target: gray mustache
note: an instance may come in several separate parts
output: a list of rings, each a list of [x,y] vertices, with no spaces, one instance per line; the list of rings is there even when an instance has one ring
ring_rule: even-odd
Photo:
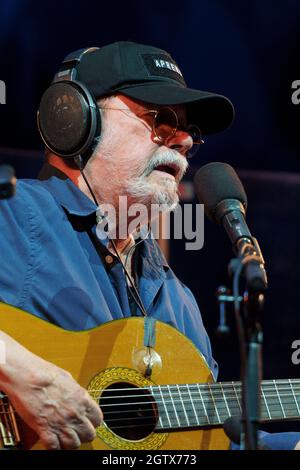
[[[158,165],[162,165],[171,164],[176,165],[180,171],[179,176],[180,180],[185,173],[188,167],[188,163],[185,158],[174,151],[165,151],[160,154],[154,155],[148,164],[144,171],[142,176],[148,176]]]

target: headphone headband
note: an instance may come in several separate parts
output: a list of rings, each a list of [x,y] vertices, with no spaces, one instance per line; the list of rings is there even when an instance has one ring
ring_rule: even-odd
[[[91,48],[86,48],[75,51],[67,55],[63,61],[58,72],[55,75],[53,81],[54,82],[61,80],[67,80],[72,81],[76,80],[77,69],[76,68],[81,61],[83,56],[87,53],[89,53],[99,49],[98,47],[89,47]]]

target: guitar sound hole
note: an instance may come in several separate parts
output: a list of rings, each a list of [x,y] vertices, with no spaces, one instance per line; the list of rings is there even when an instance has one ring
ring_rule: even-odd
[[[103,413],[105,423],[109,428],[113,432],[120,437],[130,440],[139,440],[148,436],[155,428],[157,420],[157,412],[156,405],[149,391],[144,389],[139,388],[129,383],[119,382],[111,385],[105,389],[101,396],[99,403]]]

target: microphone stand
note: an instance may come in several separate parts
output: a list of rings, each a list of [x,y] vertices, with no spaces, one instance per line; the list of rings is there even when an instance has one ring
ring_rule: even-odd
[[[260,418],[261,387],[262,373],[262,329],[260,320],[264,301],[264,293],[267,288],[267,280],[266,273],[264,269],[264,261],[257,240],[253,237],[243,237],[237,240],[236,246],[237,258],[230,261],[229,270],[233,275],[233,292],[236,320],[240,346],[241,362],[242,400],[242,424],[241,449],[254,450],[258,449],[258,425]],[[240,314],[239,287],[240,278],[242,273],[246,280],[246,290],[244,294],[244,306],[243,319]]]
[[[246,366],[244,381],[244,390],[247,414],[247,417],[250,423],[250,427],[248,439],[248,443],[249,448],[258,449],[258,426],[260,418],[261,385],[262,375],[262,341],[263,335],[260,320],[264,298],[263,294],[256,292],[249,292],[245,299],[245,312],[246,334],[246,338],[248,349],[248,356]]]

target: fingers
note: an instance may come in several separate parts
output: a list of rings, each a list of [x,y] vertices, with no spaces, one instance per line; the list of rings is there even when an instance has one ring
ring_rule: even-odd
[[[26,380],[22,380],[16,389],[15,398],[12,402],[19,414],[24,420],[39,436],[46,449],[77,449],[82,443],[92,441],[96,435],[95,428],[101,424],[103,417],[99,405],[92,398],[87,391],[74,380],[69,372],[65,371],[50,363],[42,362],[42,366],[37,365]]]
[[[58,437],[56,434],[48,432],[45,432],[40,434],[40,438],[42,443],[47,450],[60,450],[61,448],[60,442]]]
[[[103,419],[103,415],[101,410],[98,404],[93,400],[89,397],[89,402],[87,406],[86,407],[86,415],[95,428],[98,427],[102,423]]]
[[[96,432],[94,427],[90,421],[87,417],[82,417],[80,424],[77,424],[75,428],[67,426],[60,428],[58,437],[59,439],[61,449],[70,450],[74,450],[80,448],[81,444],[86,442],[90,442],[94,440],[96,436]]]
[[[61,449],[66,450],[74,450],[79,448],[81,444],[81,441],[77,433],[74,429],[67,427],[60,429],[59,438]]]
[[[80,415],[74,416],[74,410],[68,410],[68,417],[65,415],[64,419],[65,423],[62,423],[58,426],[53,424],[52,431],[49,431],[49,428],[45,431],[40,432],[40,437],[42,442],[46,449],[51,450],[57,450],[61,449],[70,450],[78,449],[82,443],[94,441],[96,434],[95,427],[100,426],[102,419],[102,413],[98,405],[88,396],[89,398],[85,413],[84,412]]]
[[[82,417],[82,422],[80,425],[76,426],[76,432],[78,435],[82,443],[86,442],[90,442],[94,440],[96,436],[96,432],[94,427],[88,418],[84,417],[83,419]]]
[[[83,418],[81,424],[76,426],[76,429],[69,427],[65,426],[60,428],[58,434],[47,432],[40,434],[41,441],[47,450],[58,450],[62,449],[67,450],[74,450],[79,448],[83,442],[91,442],[96,437],[96,433],[94,428],[90,421],[86,418]]]

